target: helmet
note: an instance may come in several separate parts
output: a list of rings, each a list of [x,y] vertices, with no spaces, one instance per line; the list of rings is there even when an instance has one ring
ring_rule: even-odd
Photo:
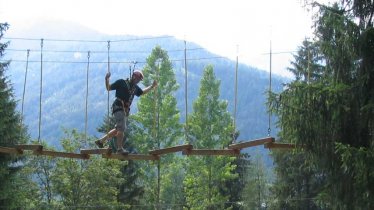
[[[136,70],[133,72],[133,76],[135,76],[139,78],[141,79],[139,80],[143,80],[144,77],[142,72],[140,70]]]

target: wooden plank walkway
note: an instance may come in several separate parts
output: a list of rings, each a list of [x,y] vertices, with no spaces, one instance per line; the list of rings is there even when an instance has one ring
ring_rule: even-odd
[[[42,145],[38,145],[34,144],[35,145],[22,144],[18,144],[20,145],[15,145],[15,148],[22,150],[26,150],[39,151],[43,150],[43,146]]]
[[[15,148],[5,147],[1,147],[0,145],[0,153],[13,154],[20,155],[18,154],[23,154],[23,151]]]
[[[111,159],[126,160],[158,160],[160,159],[159,156],[155,155],[136,154],[130,154],[126,155],[118,154],[102,154],[102,157],[105,158]]]
[[[89,159],[89,155],[85,154],[70,153],[66,152],[50,151],[46,150],[42,150],[40,151],[34,151],[33,154],[38,155],[42,155],[54,157],[72,158],[79,159]]]
[[[192,145],[188,144],[184,145],[180,145],[172,147],[170,147],[162,149],[153,150],[149,151],[149,154],[154,155],[159,155],[171,153],[177,152],[185,150],[190,150],[194,147]]]
[[[181,153],[184,155],[194,155],[211,156],[216,156],[220,155],[231,156],[237,156],[241,153],[240,152],[239,150],[227,149],[194,149],[190,150],[185,150]]]
[[[113,151],[109,148],[99,148],[95,149],[81,149],[80,152],[82,154],[111,154],[112,152]]]
[[[271,149],[295,149],[298,147],[294,144],[284,143],[278,143],[273,142],[269,143],[266,143],[264,146],[264,148]]]
[[[238,150],[245,148],[261,145],[263,145],[267,143],[273,142],[276,140],[272,137],[267,137],[265,138],[258,139],[251,141],[238,143],[236,144],[232,144],[227,147],[230,149],[240,149]]]

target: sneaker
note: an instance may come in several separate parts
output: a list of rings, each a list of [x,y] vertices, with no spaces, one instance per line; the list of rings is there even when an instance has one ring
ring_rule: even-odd
[[[126,150],[122,148],[121,148],[117,150],[117,154],[127,155],[129,152]]]
[[[104,147],[103,143],[99,140],[96,140],[95,143],[99,148],[103,148]]]

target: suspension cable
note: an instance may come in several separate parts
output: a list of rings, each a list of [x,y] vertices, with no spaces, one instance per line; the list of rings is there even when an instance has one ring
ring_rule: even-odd
[[[233,136],[232,143],[234,143],[236,139],[236,123],[237,107],[237,91],[238,83],[237,85],[238,81],[238,52],[239,47],[237,45],[237,54],[236,59],[235,76],[235,89],[234,106],[234,114],[233,125],[234,129],[233,132]]]
[[[41,44],[40,42],[41,49],[40,53],[41,57],[40,64],[41,68],[40,79],[40,92],[39,109],[39,119],[38,136],[38,141],[40,144],[41,140],[41,126],[42,104],[42,89],[43,83],[42,85],[43,77],[43,41],[45,40],[41,39]]]
[[[107,41],[107,62],[108,60],[107,65],[107,73],[110,73],[110,41]],[[110,108],[109,104],[109,89],[107,92],[107,116],[109,120],[109,109],[110,111],[109,106]]]
[[[85,144],[87,144],[87,136],[88,114],[88,97],[89,81],[89,72],[90,56],[90,51],[88,51],[87,56],[87,63],[86,80],[86,96],[85,113]]]
[[[26,89],[27,76],[28,70],[28,64],[30,51],[28,48],[27,53],[26,68],[25,72],[24,85],[22,100],[21,116],[21,123],[23,119],[24,104],[24,101]]]
[[[186,143],[189,144],[190,144],[190,142],[188,136],[189,127],[188,126],[188,82],[188,78],[187,73],[188,75],[187,66],[187,54],[186,41],[184,41],[185,46],[184,49],[184,59],[185,77],[185,135]]]
[[[270,60],[269,63],[270,61],[269,76],[269,88],[268,95],[269,93],[269,98],[270,100],[270,96],[272,88],[272,44],[270,39],[270,52],[269,56]],[[269,108],[268,125],[268,136],[270,136],[271,132],[271,112],[270,105],[269,103]]]

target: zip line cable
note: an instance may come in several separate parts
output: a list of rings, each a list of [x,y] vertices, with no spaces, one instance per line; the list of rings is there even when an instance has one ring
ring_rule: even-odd
[[[30,51],[28,48],[27,53],[26,68],[25,70],[24,85],[23,93],[22,98],[21,114],[22,118],[21,116],[21,122],[23,118],[24,105],[24,101],[26,89],[27,76],[28,70],[28,63]]]
[[[87,56],[87,62],[86,79],[86,95],[85,112],[85,143],[87,146],[87,135],[88,119],[88,101],[89,85],[89,72],[90,56],[90,51],[88,51]]]
[[[40,46],[41,46],[40,55],[41,56],[40,63],[40,67],[41,71],[40,76],[40,92],[39,109],[39,119],[38,136],[38,141],[40,144],[41,140],[41,124],[42,100],[42,88],[43,82],[42,84],[43,78],[43,39],[41,39]]]

